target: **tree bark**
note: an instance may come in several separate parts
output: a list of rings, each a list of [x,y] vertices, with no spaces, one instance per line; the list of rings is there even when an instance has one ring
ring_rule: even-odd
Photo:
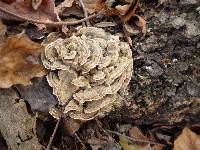
[[[147,22],[148,33],[143,41],[135,42],[133,43],[134,47],[133,50],[134,56],[134,71],[131,82],[129,99],[132,103],[131,108],[126,108],[121,111],[108,116],[108,118],[116,118],[124,120],[135,121],[140,123],[157,122],[165,121],[169,123],[186,122],[194,123],[200,121],[200,117],[196,117],[200,114],[200,6],[200,2],[198,1],[183,0],[179,2],[177,2],[173,1],[165,1],[164,4],[156,8],[154,1],[144,1],[143,6],[145,9],[145,15]]]

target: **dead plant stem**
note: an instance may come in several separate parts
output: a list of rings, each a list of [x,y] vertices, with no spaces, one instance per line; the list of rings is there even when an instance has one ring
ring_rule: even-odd
[[[52,135],[51,136],[48,144],[46,150],[50,150],[52,143],[54,138],[59,125],[61,120],[62,119],[65,108],[73,98],[73,97],[72,95],[62,107],[62,109],[61,114],[57,122]]]
[[[84,17],[87,18],[88,18],[88,15],[87,10],[85,6],[83,1],[81,0],[79,0],[79,2],[81,6],[84,13]],[[87,26],[90,26],[90,24],[89,20],[87,20],[85,21]]]

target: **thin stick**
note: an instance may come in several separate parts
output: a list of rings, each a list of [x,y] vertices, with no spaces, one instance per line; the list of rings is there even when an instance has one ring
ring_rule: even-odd
[[[146,143],[150,144],[161,145],[165,145],[157,142],[151,141],[143,140],[136,138],[132,138],[128,136],[126,136],[120,133],[113,131],[109,130],[105,130],[109,132],[117,135],[125,138],[131,141],[136,142]]]
[[[50,150],[52,142],[54,138],[59,125],[61,120],[62,119],[65,108],[73,98],[73,97],[72,95],[62,107],[61,115],[60,116],[57,122],[52,135],[51,136],[48,144],[46,150]]]
[[[86,148],[86,146],[85,145],[75,131],[74,135],[78,140],[84,148],[85,150]]]
[[[100,12],[96,14],[94,14],[86,18],[81,19],[76,21],[66,22],[61,22],[63,21],[59,22],[46,22],[38,20],[35,20],[28,18],[25,17],[17,14],[18,13],[14,13],[9,11],[4,8],[0,7],[0,11],[11,16],[21,20],[22,21],[28,21],[34,23],[43,24],[51,26],[55,26],[68,25],[75,25],[81,23],[97,16],[103,14],[103,12]]]
[[[106,135],[112,139],[112,138],[108,133],[102,126],[102,123],[97,119],[95,119],[95,120],[98,125]]]
[[[117,145],[119,143],[116,143],[116,142],[106,130],[102,127],[102,123],[97,119],[95,119],[95,120],[98,125],[102,130],[109,138],[109,139]]]
[[[79,0],[79,2],[81,6],[84,13],[85,18],[88,18],[87,8],[85,6],[82,0]],[[88,20],[86,20],[87,27],[88,26],[90,26],[90,24]]]

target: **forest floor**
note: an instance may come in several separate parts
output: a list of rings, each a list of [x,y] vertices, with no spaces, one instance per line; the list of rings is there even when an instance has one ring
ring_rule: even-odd
[[[126,98],[129,105],[116,109],[102,118],[97,118],[87,122],[83,122],[67,118],[62,119],[55,136],[51,145],[52,149],[57,150],[77,149],[100,150],[118,150],[122,149],[127,150],[137,149],[160,150],[165,149],[186,150],[195,150],[200,149],[200,113],[200,2],[197,0],[152,0],[151,2],[142,0],[140,8],[135,12],[145,20],[145,24],[136,24],[138,17],[128,22],[134,27],[130,32],[131,41],[134,64],[132,77]],[[52,93],[52,89],[48,84],[45,77],[31,79],[33,84],[29,86],[15,85],[6,89],[0,89],[0,150],[12,149],[13,150],[30,150],[45,149],[54,130],[57,120],[48,113],[48,108],[57,104],[57,100]],[[18,34],[25,30],[26,35],[35,42],[40,43],[45,39],[50,32],[57,31],[69,34],[74,32],[77,25],[70,25],[66,31],[65,26],[61,28],[46,27],[41,30],[34,24],[8,20],[2,20],[7,27],[6,35],[9,36]],[[124,31],[116,16],[100,16],[95,18],[90,19],[91,26],[100,26],[108,32],[121,35],[123,40],[127,40],[124,35]],[[69,7],[67,19],[79,19],[84,17],[82,12],[76,8]],[[145,31],[146,28],[146,36],[141,40],[141,38]],[[60,4],[60,1],[56,1],[56,5]],[[102,22],[109,22],[109,24],[104,23],[102,26]]]

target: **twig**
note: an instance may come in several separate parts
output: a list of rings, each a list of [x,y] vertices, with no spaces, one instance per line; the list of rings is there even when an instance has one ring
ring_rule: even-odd
[[[95,120],[97,124],[102,130],[106,135],[112,139],[112,138],[108,133],[102,126],[102,123],[97,119],[95,119]]]
[[[68,25],[75,25],[83,22],[95,17],[99,15],[102,15],[103,13],[104,12],[100,12],[96,14],[94,14],[90,16],[76,21],[66,22],[46,22],[38,20],[34,20],[29,18],[27,18],[23,16],[19,15],[16,13],[11,12],[1,7],[0,8],[0,12],[2,12],[13,17],[14,18],[16,18],[22,21],[28,21],[34,23],[43,24],[51,26],[55,26]]]
[[[88,15],[87,10],[82,0],[79,0],[79,2],[81,6],[84,13],[85,18],[88,18]],[[87,19],[86,22],[87,26],[90,26],[90,23]]]
[[[136,142],[146,143],[150,144],[161,145],[165,145],[157,142],[145,140],[143,140],[136,138],[132,138],[130,137],[117,132],[109,130],[105,130],[108,132],[113,133],[111,134],[116,134],[117,135],[125,138],[131,141]]]
[[[61,115],[60,116],[57,122],[52,135],[51,136],[48,144],[46,150],[50,150],[51,146],[53,140],[59,125],[61,120],[62,119],[65,108],[73,98],[73,97],[72,95],[62,107]]]
[[[86,146],[85,145],[75,131],[74,135],[78,140],[84,148],[85,150],[86,148]]]
[[[110,140],[117,145],[119,143],[116,143],[116,142],[106,130],[102,127],[102,123],[97,119],[95,119],[96,122],[101,129],[104,133],[105,134],[108,136],[109,140]]]

